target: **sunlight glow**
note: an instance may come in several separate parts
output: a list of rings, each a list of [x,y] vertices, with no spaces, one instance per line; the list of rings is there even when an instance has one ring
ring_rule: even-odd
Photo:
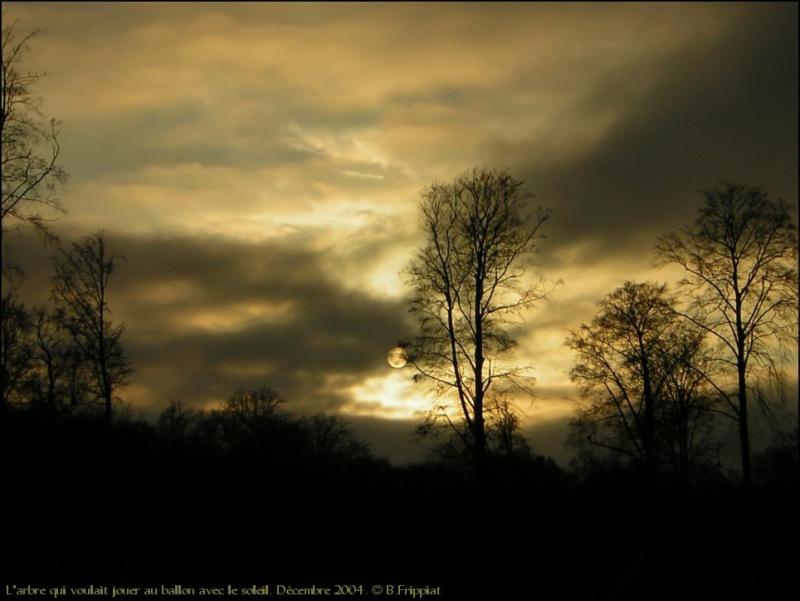
[[[429,394],[422,384],[414,384],[411,378],[412,370],[394,369],[384,375],[367,378],[364,382],[353,386],[348,389],[354,400],[343,407],[342,412],[349,415],[381,417],[388,419],[406,419],[414,417],[420,412],[430,409],[434,401],[433,395]]]

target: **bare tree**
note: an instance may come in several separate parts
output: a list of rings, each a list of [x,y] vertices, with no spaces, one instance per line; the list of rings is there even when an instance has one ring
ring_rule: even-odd
[[[715,440],[714,433],[716,424],[715,415],[728,413],[717,408],[719,398],[706,381],[706,377],[714,372],[718,363],[717,358],[704,342],[704,332],[690,324],[679,323],[670,331],[662,342],[663,350],[656,359],[660,362],[658,368],[664,375],[665,379],[657,416],[658,430],[676,475],[685,480],[719,451],[721,446]]]
[[[60,148],[58,141],[58,124],[54,119],[44,122],[41,111],[41,100],[34,95],[33,87],[43,74],[24,70],[21,64],[22,59],[29,48],[29,43],[40,31],[22,32],[14,22],[2,29],[2,97],[0,101],[0,127],[2,134],[2,230],[7,229],[7,217],[31,224],[46,236],[50,237],[45,218],[40,212],[43,207],[63,211],[55,193],[59,185],[66,181],[66,173],[58,163]]]
[[[224,411],[245,424],[257,423],[263,420],[274,418],[279,412],[280,406],[286,402],[278,392],[267,386],[263,386],[257,389],[236,389],[226,403]]]
[[[203,411],[189,407],[181,401],[172,401],[169,406],[160,413],[157,422],[157,429],[160,435],[168,440],[175,441],[184,441],[190,438],[196,432],[198,423],[203,417]]]
[[[578,422],[590,443],[632,457],[653,473],[657,465],[656,413],[658,400],[665,382],[664,374],[656,368],[662,338],[674,323],[675,319],[666,291],[666,286],[647,283],[625,282],[623,286],[612,292],[599,303],[600,310],[589,325],[585,324],[570,333],[566,343],[579,356],[570,374],[572,380],[581,385],[583,395],[591,399],[590,405],[584,409]]]
[[[427,240],[407,270],[407,278],[413,289],[410,310],[418,319],[420,331],[412,350],[409,363],[418,370],[417,377],[432,381],[442,395],[452,395],[462,418],[453,421],[448,410],[436,407],[429,417],[446,421],[472,452],[476,472],[481,475],[487,456],[486,410],[490,394],[501,394],[514,385],[526,389],[523,371],[502,365],[502,360],[515,344],[508,332],[509,321],[547,294],[542,285],[532,285],[523,277],[550,212],[539,208],[533,218],[524,215],[528,196],[521,192],[522,183],[505,172],[475,169],[460,176],[451,184],[434,184],[422,192],[422,225]]]
[[[33,310],[31,321],[34,365],[28,386],[32,403],[43,406],[50,414],[55,414],[65,400],[72,401],[70,382],[74,376],[69,372],[79,370],[73,359],[76,350],[68,332],[63,312],[59,311],[49,311],[40,307]]]
[[[486,406],[487,439],[493,451],[505,457],[509,457],[521,454],[526,456],[531,452],[529,444],[521,432],[520,417],[520,412],[508,396],[493,397],[492,402]]]
[[[254,389],[241,388],[234,391],[221,411],[224,441],[234,447],[247,448],[254,452],[271,450],[279,446],[278,442],[285,434],[289,427],[287,417],[280,407],[286,402],[277,391],[267,386]]]
[[[304,435],[307,440],[311,456],[331,464],[340,461],[357,461],[366,459],[371,457],[368,445],[357,438],[353,433],[349,423],[339,416],[319,413],[311,416],[302,418],[300,422]]]
[[[2,397],[0,401],[0,413],[8,410],[11,405],[20,401],[20,393],[24,382],[30,371],[32,364],[34,349],[31,333],[31,316],[23,304],[18,299],[13,290],[9,289],[2,294],[0,313],[2,317],[2,327],[0,343],[0,382],[2,386]]]
[[[703,344],[703,332],[679,319],[665,285],[628,281],[599,302],[599,311],[592,321],[571,332],[566,343],[578,356],[570,375],[573,381],[579,384],[586,403],[571,424],[570,444],[581,449],[594,446],[643,466],[651,476],[669,461],[678,477],[687,478],[692,468],[701,462],[712,445],[713,401],[701,372],[710,371],[713,358]]]
[[[415,437],[420,439],[433,438],[438,439],[437,444],[430,448],[429,454],[432,461],[449,467],[468,471],[475,468],[474,446],[471,434],[465,420],[454,421],[449,418],[449,406],[439,405],[425,415],[425,419],[415,429]],[[533,458],[530,446],[520,430],[520,410],[507,394],[487,396],[484,406],[484,418],[486,446],[494,467],[506,460],[514,458]]]
[[[749,399],[759,375],[780,377],[782,373],[781,353],[794,347],[796,353],[797,311],[797,235],[788,204],[781,200],[773,200],[760,188],[727,183],[718,188],[704,191],[705,202],[695,223],[660,238],[657,247],[660,264],[679,264],[687,273],[680,283],[690,301],[682,315],[716,341],[722,351],[735,392],[731,392],[723,378],[707,378],[727,402],[738,424],[741,454],[742,478],[745,486],[751,481],[750,446],[748,423]]]
[[[115,325],[109,320],[108,291],[109,281],[114,272],[119,258],[107,253],[104,233],[101,231],[92,236],[87,236],[78,242],[73,242],[69,250],[63,250],[54,261],[55,271],[52,294],[54,302],[64,313],[67,326],[82,355],[90,366],[92,371],[91,388],[95,397],[102,402],[106,418],[111,419],[115,392],[118,388],[125,385],[132,370],[121,343],[123,325]]]

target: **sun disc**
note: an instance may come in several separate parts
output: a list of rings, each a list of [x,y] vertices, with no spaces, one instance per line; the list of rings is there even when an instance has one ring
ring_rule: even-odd
[[[406,351],[401,347],[393,347],[389,352],[387,356],[387,360],[389,365],[394,368],[402,368],[407,364],[408,358]]]

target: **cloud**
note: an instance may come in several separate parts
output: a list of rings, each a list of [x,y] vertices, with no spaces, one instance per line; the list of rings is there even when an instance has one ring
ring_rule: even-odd
[[[115,218],[139,234],[154,230],[220,234],[255,237],[268,235],[284,215],[316,212],[321,206],[356,200],[392,208],[408,220],[419,190],[435,178],[449,179],[472,164],[508,167],[527,180],[538,201],[556,208],[550,231],[555,245],[590,238],[618,253],[643,248],[660,229],[690,217],[698,202],[697,191],[730,177],[764,184],[776,193],[792,197],[796,188],[796,7],[741,5],[584,6],[559,8],[545,5],[467,6],[321,6],[311,9],[240,5],[144,6],[133,13],[123,7],[9,6],[23,21],[48,26],[30,59],[50,74],[39,82],[47,111],[62,119],[63,160],[74,181],[63,197],[73,223],[96,227]]]
[[[136,403],[158,409],[174,398],[201,405],[225,399],[236,387],[268,384],[279,390],[299,412],[337,411],[343,403],[353,401],[349,389],[364,379],[388,371],[384,356],[397,338],[409,335],[406,308],[396,300],[383,299],[345,288],[324,265],[322,254],[299,247],[266,242],[250,243],[221,239],[140,237],[109,234],[108,243],[111,252],[125,257],[112,283],[109,297],[114,319],[126,323],[125,343],[137,371]],[[28,233],[18,232],[13,239],[14,258],[31,275],[21,288],[29,302],[45,302],[48,285],[47,255],[53,252]]]
[[[599,139],[572,158],[559,164],[516,163],[532,186],[555,207],[550,237],[555,245],[568,245],[578,240],[591,240],[598,244],[596,256],[649,250],[657,235],[692,219],[701,202],[700,191],[726,180],[765,185],[771,193],[796,202],[797,176],[797,6],[784,5],[767,10],[753,5],[737,14],[737,18],[717,36],[699,37],[655,64],[624,65],[580,101],[589,107],[617,104],[620,114]],[[630,99],[629,82],[649,80],[647,92]],[[622,85],[608,87],[609,79]]]
[[[674,280],[673,272],[652,269],[652,247],[658,235],[693,219],[701,200],[699,191],[727,179],[765,186],[770,193],[797,202],[797,6],[790,4],[359,4],[91,4],[6,3],[3,16],[47,31],[33,41],[27,65],[49,74],[36,83],[45,114],[61,120],[62,160],[72,179],[60,196],[69,213],[56,223],[65,240],[102,227],[127,259],[115,284],[115,316],[129,323],[127,337],[139,371],[131,396],[157,407],[173,397],[202,403],[224,398],[234,386],[269,383],[305,408],[344,408],[362,393],[362,407],[385,382],[383,360],[387,346],[409,331],[401,271],[421,243],[417,209],[420,191],[435,180],[448,181],[473,165],[510,169],[554,216],[545,226],[538,269],[550,279],[565,282],[515,330],[520,362],[533,364],[545,404],[557,405],[569,394],[568,373],[572,358],[562,344],[566,330],[592,318],[596,301],[627,279]],[[22,237],[6,249],[29,267],[28,296],[46,302],[50,250]]]
[[[352,170],[343,170],[342,173],[347,176],[352,177],[373,180],[384,180],[384,176],[377,174],[368,173],[364,173]]]

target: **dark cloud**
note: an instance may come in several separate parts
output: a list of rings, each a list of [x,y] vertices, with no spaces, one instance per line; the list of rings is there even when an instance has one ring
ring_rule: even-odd
[[[622,114],[600,141],[564,163],[541,165],[519,162],[515,165],[539,198],[556,209],[550,226],[551,248],[581,240],[596,240],[593,257],[608,257],[607,251],[644,252],[658,234],[692,219],[702,199],[699,192],[727,180],[765,186],[772,193],[796,202],[798,149],[797,5],[780,5],[752,5],[739,12],[730,29],[719,36],[701,37],[655,63],[650,61],[608,73],[590,95],[581,99],[579,105],[596,110],[616,103]],[[648,92],[638,96],[630,92],[644,80]]]
[[[336,274],[322,269],[323,257],[317,252],[270,243],[248,243],[212,238],[143,238],[110,234],[108,243],[113,253],[125,257],[113,279],[110,301],[115,319],[126,322],[125,342],[138,373],[137,384],[146,388],[150,397],[136,400],[161,408],[172,398],[192,403],[223,399],[236,387],[270,384],[293,402],[292,406],[301,411],[334,410],[350,399],[343,390],[370,375],[386,369],[385,353],[397,339],[410,333],[406,308],[398,301],[382,300],[346,288],[345,283],[334,279]],[[9,255],[30,274],[21,287],[22,296],[32,303],[46,303],[49,272],[47,257],[54,252],[31,235],[19,233],[9,243]]]

